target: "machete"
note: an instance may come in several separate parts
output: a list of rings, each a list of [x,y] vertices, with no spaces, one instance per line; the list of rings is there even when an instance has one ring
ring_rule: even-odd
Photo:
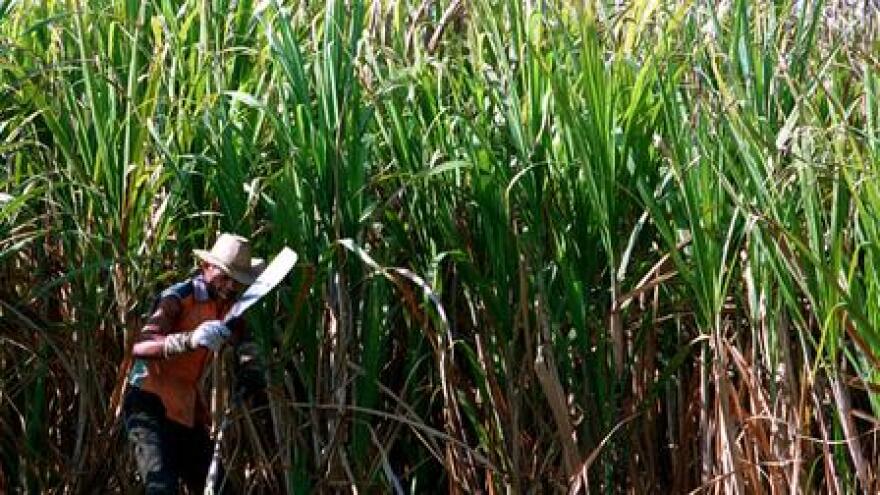
[[[273,289],[287,274],[293,268],[299,256],[290,248],[284,247],[275,257],[272,261],[262,272],[233,305],[224,318],[224,322],[227,323],[233,319],[241,316],[247,309]]]
[[[285,246],[231,307],[224,318],[224,322],[227,323],[235,318],[240,317],[244,312],[281,282],[294,266],[298,258],[297,253]],[[219,475],[220,455],[220,449],[224,432],[230,423],[229,410],[226,410],[220,425],[217,429],[213,454],[204,489],[204,495],[214,495]]]

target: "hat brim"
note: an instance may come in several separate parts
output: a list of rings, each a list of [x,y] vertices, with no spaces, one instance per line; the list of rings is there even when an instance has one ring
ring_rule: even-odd
[[[265,266],[264,260],[257,258],[252,258],[250,270],[246,271],[241,270],[231,267],[208,251],[200,249],[194,249],[193,253],[199,258],[218,267],[225,273],[236,281],[245,285],[251,285],[260,274]]]

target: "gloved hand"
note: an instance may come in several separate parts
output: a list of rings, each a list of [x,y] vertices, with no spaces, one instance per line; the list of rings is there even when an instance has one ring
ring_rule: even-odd
[[[233,396],[235,400],[247,404],[252,407],[257,406],[265,397],[265,392],[266,384],[264,379],[261,375],[251,372],[243,372],[235,375],[233,390]]]
[[[242,401],[253,407],[265,397],[266,380],[264,375],[265,369],[256,342],[246,340],[238,345],[235,350],[234,395],[237,400]]]
[[[231,334],[230,330],[221,320],[207,320],[199,325],[192,333],[190,339],[190,344],[192,348],[205,347],[215,352],[220,350]]]

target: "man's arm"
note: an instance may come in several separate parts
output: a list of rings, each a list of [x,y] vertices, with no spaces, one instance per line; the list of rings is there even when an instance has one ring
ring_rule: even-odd
[[[234,337],[233,341],[235,360],[234,372],[235,380],[235,391],[240,399],[249,400],[264,390],[266,386],[265,371],[265,363],[258,346],[242,319],[237,318],[230,322]]]
[[[155,310],[149,318],[132,350],[133,358],[162,359],[166,357],[166,339],[182,309],[180,300],[173,296],[166,296],[161,298]]]

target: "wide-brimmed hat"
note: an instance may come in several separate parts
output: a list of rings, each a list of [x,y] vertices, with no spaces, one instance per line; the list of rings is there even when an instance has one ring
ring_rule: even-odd
[[[258,277],[265,265],[264,260],[251,257],[250,243],[245,237],[228,233],[222,233],[218,237],[210,251],[199,249],[193,249],[194,254],[201,259],[219,268],[236,281],[249,286]]]

